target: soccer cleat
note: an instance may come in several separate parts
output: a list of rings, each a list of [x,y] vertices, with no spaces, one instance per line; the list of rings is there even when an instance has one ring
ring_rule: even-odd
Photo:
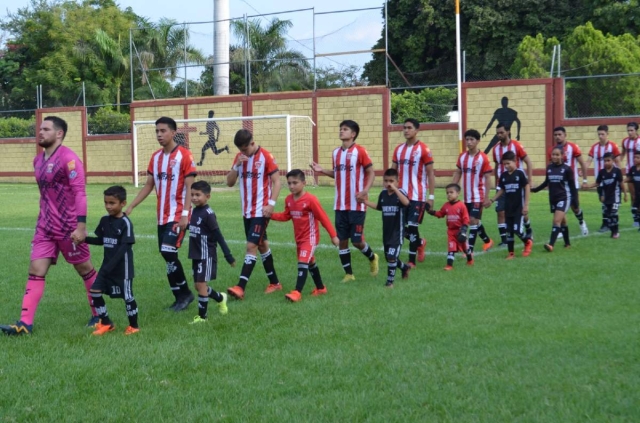
[[[403,269],[401,269],[401,274],[402,279],[406,279],[405,280],[409,278],[409,274],[412,269],[412,267],[410,266],[408,266]]]
[[[611,238],[616,239],[617,239],[621,236],[620,235],[619,233],[615,233],[611,235]]]
[[[294,290],[289,293],[285,295],[285,298],[291,302],[297,302],[301,300],[302,298],[301,292]]]
[[[420,244],[417,249],[417,261],[422,263],[425,259],[425,250],[427,243],[426,239],[421,237]]]
[[[234,286],[227,289],[227,293],[233,297],[239,300],[243,300],[244,298],[244,290],[242,287],[238,286]]]
[[[522,255],[524,257],[526,257],[530,255],[532,250],[533,245],[533,241],[530,239],[529,239],[525,242],[524,249]]]
[[[633,227],[640,227],[640,222],[638,222],[634,221],[633,223]]]
[[[412,262],[408,262],[406,263],[409,268],[414,269],[416,268],[416,264]]]
[[[345,274],[345,275],[342,280],[343,283],[347,283],[350,282],[355,281],[355,276],[352,274]]]
[[[448,271],[449,271],[453,270],[453,266],[449,265],[447,265],[443,268],[443,270]]]
[[[388,288],[393,288],[394,286],[393,282],[386,281],[388,282],[385,283],[385,287]]]
[[[28,325],[21,321],[17,321],[15,324],[5,325],[0,325],[0,329],[5,335],[11,336],[28,335],[32,333],[33,329],[33,325]]]
[[[279,283],[275,283],[277,284],[269,284],[265,290],[265,294],[269,294],[279,290],[282,290],[282,285]]]
[[[474,264],[474,259],[472,258],[471,260],[467,260],[466,265],[469,266],[473,266]]]
[[[218,304],[218,310],[220,314],[224,315],[228,313],[228,309],[227,304],[228,297],[226,293],[219,293],[222,297],[222,301]]]
[[[493,240],[489,239],[489,242],[484,243],[482,248],[485,252],[492,248],[494,244]]]
[[[207,321],[207,319],[204,319],[202,318],[198,315],[196,315],[193,320],[193,321],[188,324],[193,324],[206,323]]]
[[[564,248],[567,249],[571,248],[571,244],[566,244],[565,243]]]
[[[373,260],[370,260],[370,275],[374,277],[378,275],[379,269],[379,256],[375,253],[374,256]]]
[[[580,228],[583,236],[587,236],[589,233],[588,227],[587,226],[586,221],[583,220],[582,224],[580,224]]]
[[[178,302],[177,298],[171,305],[165,308],[165,310],[169,310],[173,311],[178,303]]]
[[[98,323],[96,326],[96,330],[91,333],[95,336],[101,336],[109,332],[111,332],[115,330],[115,326],[114,324],[106,325],[101,324],[103,323]]]
[[[554,248],[552,245],[548,244],[544,244],[544,249],[549,252],[553,252]]]
[[[502,241],[498,244],[498,247],[506,247],[509,245],[506,242]]]
[[[86,326],[91,328],[95,328],[100,322],[100,318],[97,316],[92,316],[88,322]]]
[[[140,330],[139,328],[135,328],[131,326],[128,326],[125,330],[124,335],[127,336],[135,334],[139,332]]]
[[[193,302],[195,298],[192,292],[191,294],[191,291],[188,295],[177,301],[177,303],[173,309],[175,312],[179,312],[184,310]]]
[[[326,286],[320,289],[317,288],[313,289],[312,293],[310,294],[313,296],[318,296],[322,295],[327,294],[327,290]]]
[[[610,230],[609,229],[607,226],[601,226],[601,228],[597,231],[600,233],[604,233]]]
[[[515,258],[515,254],[512,252],[511,251],[505,259],[508,260],[513,260]]]

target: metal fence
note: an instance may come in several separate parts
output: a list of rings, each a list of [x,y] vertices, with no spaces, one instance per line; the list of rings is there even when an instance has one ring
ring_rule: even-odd
[[[565,118],[618,117],[637,115],[640,111],[640,97],[637,93],[640,86],[640,73],[633,74],[601,75],[564,77],[565,99]]]

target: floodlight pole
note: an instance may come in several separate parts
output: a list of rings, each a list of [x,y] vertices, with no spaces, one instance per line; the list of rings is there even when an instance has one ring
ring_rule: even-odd
[[[458,123],[458,128],[460,151],[463,149],[463,136],[462,127],[463,121],[462,98],[462,89],[461,66],[461,49],[460,26],[460,0],[456,0],[455,4],[456,24],[456,47],[457,69],[457,85]]]
[[[385,1],[384,6],[384,14],[385,26],[384,24],[385,32],[385,83],[387,87],[390,87],[389,74],[389,63],[388,56],[389,58],[388,41],[388,1]]]

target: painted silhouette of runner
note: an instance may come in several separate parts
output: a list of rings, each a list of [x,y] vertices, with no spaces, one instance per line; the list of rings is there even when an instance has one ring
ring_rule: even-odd
[[[502,108],[496,109],[491,120],[482,135],[483,138],[492,126],[494,122],[505,124],[506,127],[512,127],[514,122],[517,124],[517,131],[516,140],[520,141],[520,135],[521,123],[517,116],[517,111],[508,107],[508,97],[504,96],[501,100]],[[494,135],[487,147],[484,149],[485,154],[489,154],[494,146],[498,143],[498,139],[497,135]]]
[[[197,166],[202,166],[205,156],[207,150],[211,149],[215,155],[219,155],[221,152],[226,151],[229,153],[228,145],[221,149],[217,149],[216,146],[220,133],[220,129],[215,121],[208,121],[206,124],[206,132],[200,132],[200,135],[208,135],[208,140],[203,146],[201,150],[201,156],[200,160],[197,164]],[[208,118],[213,118],[214,114],[213,110],[208,111]]]

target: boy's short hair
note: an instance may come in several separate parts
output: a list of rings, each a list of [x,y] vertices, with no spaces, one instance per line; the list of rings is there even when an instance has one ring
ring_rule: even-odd
[[[603,131],[608,132],[609,130],[608,125],[600,125],[597,127],[597,131]]]
[[[637,131],[639,128],[639,126],[637,122],[629,122],[627,125],[627,129],[628,127],[632,127]]]
[[[119,185],[115,185],[108,188],[103,192],[104,196],[111,196],[116,198],[121,202],[122,202],[126,201],[127,197],[127,193],[125,188],[124,187]]]
[[[420,124],[418,120],[414,118],[408,118],[404,120],[404,123],[411,123],[414,127],[416,129],[420,129]]]
[[[503,122],[499,122],[496,128],[497,129],[501,128],[501,127],[505,129],[505,131],[510,131],[510,125],[507,124]]]
[[[360,129],[359,126],[355,121],[351,120],[344,120],[340,123],[339,127],[346,126],[356,133],[355,134],[354,141],[356,140],[359,134]]]
[[[252,135],[251,131],[250,131],[246,129],[241,129],[236,132],[236,133],[234,137],[234,145],[239,148],[245,147],[250,144],[253,139],[253,135]]]
[[[554,132],[560,131],[566,134],[566,130],[565,127],[561,126],[558,126],[554,128],[553,131]]]
[[[170,129],[174,131],[177,131],[177,125],[175,120],[169,117],[163,116],[156,120],[155,125],[162,124],[167,124]]]
[[[291,177],[296,178],[303,182],[305,182],[305,173],[300,169],[293,169],[287,173],[286,176],[287,178]]]
[[[68,126],[65,120],[56,116],[48,116],[44,118],[44,121],[51,121],[55,130],[62,130],[63,134],[62,139],[63,141],[65,137],[67,132]]]
[[[387,169],[386,169],[383,175],[383,177],[393,177],[398,178],[399,175],[397,170],[393,168],[389,168]]]
[[[552,153],[555,150],[559,150],[563,156],[564,154],[564,150],[562,146],[557,145],[552,148]]]
[[[613,161],[613,153],[609,152],[608,152],[603,155],[603,160],[606,159],[612,159]]]
[[[512,151],[508,151],[504,153],[501,158],[501,161],[515,161],[516,157],[515,153]]]
[[[191,185],[191,189],[194,190],[200,191],[205,194],[207,195],[211,193],[211,187],[209,183],[203,180],[200,180],[195,182]]]
[[[453,183],[449,184],[445,187],[446,190],[450,189],[454,189],[455,191],[459,193],[461,190],[461,189],[460,185]]]
[[[468,129],[464,134],[464,138],[469,137],[479,140],[481,139],[481,135],[480,132],[474,129]]]

